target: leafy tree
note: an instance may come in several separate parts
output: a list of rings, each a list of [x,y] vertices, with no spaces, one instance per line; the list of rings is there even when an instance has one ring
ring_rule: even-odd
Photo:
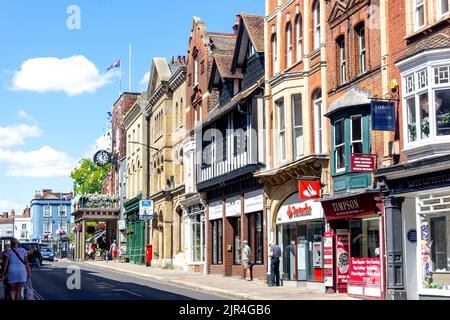
[[[76,194],[98,194],[102,192],[102,182],[111,169],[111,163],[104,167],[101,167],[97,165],[89,159],[84,158],[79,161],[80,166],[74,169],[71,173],[71,178],[73,179],[75,191]]]

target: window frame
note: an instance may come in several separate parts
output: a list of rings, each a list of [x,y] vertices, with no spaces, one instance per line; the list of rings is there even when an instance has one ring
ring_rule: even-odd
[[[341,35],[336,40],[338,48],[338,59],[339,73],[338,71],[339,77],[339,83],[340,85],[345,84],[347,80],[346,73],[346,63],[345,42],[345,36]]]
[[[300,13],[296,16],[295,22],[296,30],[296,56],[297,62],[300,62],[303,58],[303,34],[302,21],[302,17]]]
[[[293,64],[293,39],[292,34],[293,30],[292,28],[292,24],[289,20],[286,24],[286,68],[288,68],[292,66]]]
[[[317,89],[313,94],[314,126],[314,150],[316,154],[321,154],[324,152],[323,139],[323,129],[322,120],[323,114],[322,110],[323,104],[322,92],[321,89]]]
[[[353,150],[353,145],[356,143],[361,143],[362,147],[362,151],[364,152],[364,148],[363,129],[363,119],[364,119],[362,114],[356,114],[350,116],[350,156],[354,153]],[[359,140],[353,140],[353,119],[356,118],[360,118],[361,130],[361,139]],[[344,126],[344,130],[345,132],[345,128]]]
[[[278,162],[281,163],[285,161],[286,161],[287,156],[286,151],[286,112],[284,98],[280,98],[275,102],[277,107],[276,109],[277,117],[276,116],[277,121],[278,143],[278,151],[279,157]],[[282,106],[283,115],[283,119],[281,119],[280,110],[280,106]],[[283,126],[283,129],[280,128]]]
[[[45,205],[44,206],[44,212],[43,216],[46,217],[51,217],[52,215],[52,206],[49,204]]]
[[[449,14],[450,12],[450,7],[449,0],[437,0],[437,18],[440,19]],[[447,4],[447,11],[443,11],[443,5],[442,7],[443,2],[446,2]]]
[[[321,32],[320,11],[320,0],[316,0],[314,4],[313,5],[313,33],[314,31],[313,40],[313,50],[319,49],[320,48],[321,40]]]
[[[293,147],[295,160],[301,158],[304,154],[304,142],[303,137],[304,139],[303,124],[303,117],[302,110],[303,112],[302,101],[302,94],[298,93],[299,94],[292,94],[291,97],[291,103],[293,119]],[[296,141],[297,135],[297,130],[301,130],[302,143],[301,144],[301,152],[299,153],[297,149],[297,145]],[[300,112],[301,118],[301,123],[299,126],[296,121],[297,119],[296,114],[297,116],[297,112]],[[297,110],[294,102],[295,98],[295,97],[299,97],[299,109]]]
[[[356,30],[358,46],[358,51],[359,71],[359,75],[360,75],[366,72],[366,57],[367,59],[366,52],[366,43],[365,24],[361,23],[357,25]]]
[[[425,6],[426,1],[424,0],[414,0],[414,30],[416,31],[422,28],[426,25],[426,21]],[[423,17],[422,15],[423,22],[420,26],[419,24],[419,20],[420,8],[422,8],[421,10]]]
[[[273,71],[273,75],[279,73],[278,62],[278,47],[277,49],[278,44],[277,41],[278,41],[276,33],[273,33],[271,38],[272,52],[272,62],[273,66],[272,67]]]
[[[196,87],[199,83],[199,65],[198,58],[198,54],[197,52],[193,55],[194,63],[194,82],[193,86]]]
[[[345,121],[346,117],[341,117],[333,122],[333,129],[334,139],[333,143],[334,161],[334,165],[335,173],[337,174],[341,173],[346,172],[346,138]],[[342,143],[338,145],[337,142],[337,137],[336,130],[338,121],[343,123],[343,131],[342,133],[343,141]],[[339,148],[343,148],[344,159],[343,164],[343,168],[338,168],[337,165],[338,164],[337,159],[337,149]]]

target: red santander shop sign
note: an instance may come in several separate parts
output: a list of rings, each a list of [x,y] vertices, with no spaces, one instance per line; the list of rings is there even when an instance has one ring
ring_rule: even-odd
[[[308,203],[304,203],[306,204],[302,207],[300,204],[299,206],[289,205],[287,210],[287,214],[290,220],[291,219],[305,216],[309,216],[312,214],[312,210],[311,205],[310,207]]]

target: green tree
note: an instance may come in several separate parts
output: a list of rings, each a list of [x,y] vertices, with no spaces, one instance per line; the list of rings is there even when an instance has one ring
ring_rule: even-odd
[[[102,192],[102,182],[111,169],[111,163],[104,167],[101,167],[97,165],[89,159],[84,158],[79,161],[80,166],[74,169],[71,173],[71,177],[73,180],[76,195],[77,194],[98,194]]]

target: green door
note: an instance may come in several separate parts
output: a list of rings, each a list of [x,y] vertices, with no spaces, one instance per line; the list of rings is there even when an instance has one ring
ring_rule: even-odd
[[[144,234],[144,221],[136,221],[128,223],[127,228],[128,232],[127,239],[127,253],[126,253],[129,258],[130,262],[137,264],[144,264],[145,262]]]

